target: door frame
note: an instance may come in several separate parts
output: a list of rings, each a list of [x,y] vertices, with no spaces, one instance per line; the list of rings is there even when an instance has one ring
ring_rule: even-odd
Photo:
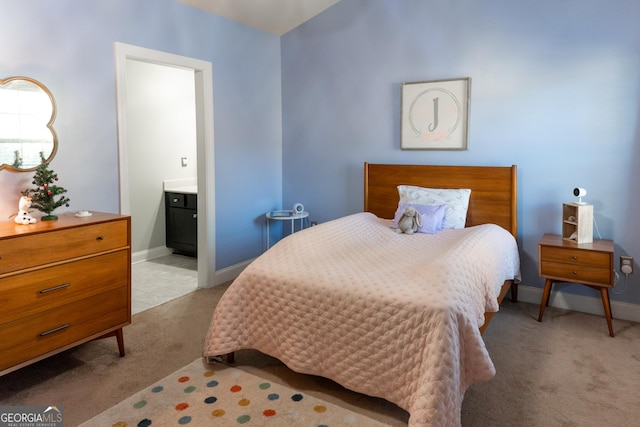
[[[212,66],[210,62],[126,44],[115,42],[117,123],[119,159],[120,214],[130,215],[129,171],[127,125],[127,81],[126,70],[127,60],[135,60],[172,67],[193,70],[195,78],[196,130],[197,152],[198,208],[198,288],[215,286],[215,197],[213,101],[213,89]]]

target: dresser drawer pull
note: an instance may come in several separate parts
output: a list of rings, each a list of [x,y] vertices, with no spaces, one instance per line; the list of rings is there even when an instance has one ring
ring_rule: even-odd
[[[98,236],[96,240],[100,241],[104,240],[103,236]]]
[[[576,275],[577,275],[577,271],[573,271],[573,274]]]
[[[39,291],[40,294],[44,294],[50,292],[68,287],[69,285],[70,287],[70,283],[65,283],[60,285],[45,289]]]
[[[577,258],[578,257],[574,255],[573,257],[572,255],[572,259],[576,260]]]
[[[63,330],[69,327],[71,325],[69,324],[65,324],[47,331],[40,333],[40,336],[45,336],[58,331]]]

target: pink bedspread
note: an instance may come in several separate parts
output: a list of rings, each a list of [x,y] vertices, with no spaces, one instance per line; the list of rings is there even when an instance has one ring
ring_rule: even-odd
[[[519,279],[519,259],[517,245],[511,234],[497,225],[482,225],[459,230],[444,230],[434,235],[418,234],[411,235],[397,234],[389,226],[390,221],[380,219],[369,213],[359,213],[306,229],[283,239],[249,265],[226,291],[215,310],[205,344],[204,356],[217,356],[245,348],[255,349],[279,359],[295,371],[327,377],[354,391],[387,399],[410,412],[409,426],[454,426],[460,424],[461,406],[465,390],[474,382],[492,379],[495,369],[479,332],[486,311],[498,311],[497,297],[504,280]]]

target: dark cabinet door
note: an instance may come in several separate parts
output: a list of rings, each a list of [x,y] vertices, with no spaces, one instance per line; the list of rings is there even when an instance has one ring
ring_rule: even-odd
[[[197,257],[197,195],[193,194],[172,193],[166,192],[165,197],[166,225],[166,246],[173,249],[174,253]]]

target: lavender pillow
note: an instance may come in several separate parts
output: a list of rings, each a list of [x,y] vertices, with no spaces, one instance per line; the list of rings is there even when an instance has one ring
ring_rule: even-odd
[[[445,213],[445,205],[428,205],[405,203],[400,203],[394,215],[394,219],[391,225],[391,228],[398,228],[398,223],[404,212],[407,207],[413,207],[418,211],[422,219],[422,225],[418,230],[419,233],[430,234],[434,234],[441,230]]]

